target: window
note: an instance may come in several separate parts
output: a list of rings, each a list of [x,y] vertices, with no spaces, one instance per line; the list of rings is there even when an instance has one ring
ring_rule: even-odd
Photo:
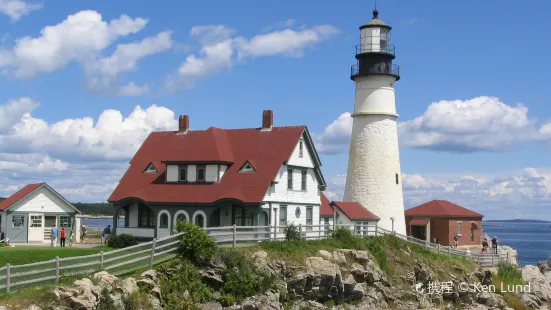
[[[301,139],[299,143],[299,157],[302,158],[303,156],[304,150],[303,152],[304,147],[304,143],[302,139]]]
[[[70,216],[60,216],[60,228],[64,228],[62,227],[68,228],[72,227],[72,220]]]
[[[460,221],[456,222],[457,228],[456,232],[458,235],[462,234],[462,222],[458,222]]]
[[[204,165],[199,165],[198,164],[196,173],[197,172],[196,176],[197,176],[196,180],[199,182],[203,182],[207,179],[205,179],[206,170],[206,166]]]
[[[287,174],[288,172],[288,190],[292,190],[293,188],[293,169],[288,169]]]
[[[181,213],[179,215],[178,213],[177,220],[177,221],[186,222],[187,222],[187,218],[185,214]]]
[[[168,215],[166,213],[162,213],[164,214],[161,214],[160,219],[160,224],[159,228],[168,228]]]
[[[312,228],[313,222],[313,207],[309,206],[307,207],[306,208],[306,229],[307,231],[311,231],[313,227]]]
[[[301,189],[302,191],[306,191],[307,185],[307,170],[302,170],[301,173]]]
[[[295,215],[297,219],[300,218],[301,212],[301,211],[300,207],[297,207],[295,211]]]
[[[204,218],[202,214],[197,214],[195,217],[195,224],[200,227],[204,227],[205,226],[204,223]]]
[[[24,225],[24,215],[12,215],[12,228],[22,228]]]
[[[148,207],[143,205],[139,205],[138,222],[138,227],[141,228],[153,228],[155,227],[154,220],[154,214],[152,210]]]
[[[395,180],[396,184],[399,184],[399,174],[395,174]]]
[[[248,162],[246,162],[241,169],[240,172],[254,172],[256,171],[252,165]]]
[[[251,211],[246,209],[242,207],[235,207],[234,206],[232,223],[237,226],[253,226],[253,215]]]
[[[30,218],[30,227],[37,228],[43,227],[42,226],[42,215],[31,215]]]
[[[179,169],[179,181],[187,181],[187,166],[180,166]]]
[[[147,173],[156,173],[158,172],[154,165],[151,162],[147,167],[145,171]]]
[[[324,219],[324,234],[325,236],[329,235],[330,229],[330,225],[329,218],[327,217],[325,218]]]
[[[287,225],[287,206],[280,206],[279,222],[279,226],[282,227],[286,227]],[[284,232],[284,229],[280,229],[280,232]]]

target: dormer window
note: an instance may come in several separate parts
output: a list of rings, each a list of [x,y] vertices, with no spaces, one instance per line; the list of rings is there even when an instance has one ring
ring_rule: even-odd
[[[302,158],[304,153],[304,141],[301,139],[299,142],[299,157]]]
[[[251,163],[247,161],[241,168],[239,171],[240,172],[256,172],[256,170],[252,165]]]
[[[158,173],[157,169],[155,167],[151,162],[144,171],[146,173]]]
[[[188,181],[187,180],[187,166],[183,165],[185,166],[179,166],[179,181],[184,182]]]
[[[206,166],[204,165],[197,165],[196,172],[196,180],[199,182],[204,182],[206,179]]]

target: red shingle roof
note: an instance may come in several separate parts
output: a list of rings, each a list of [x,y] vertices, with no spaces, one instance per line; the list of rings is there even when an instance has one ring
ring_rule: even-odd
[[[258,203],[263,199],[271,183],[275,178],[282,164],[289,159],[299,139],[305,130],[306,126],[294,126],[292,127],[273,127],[271,131],[262,131],[258,128],[242,129],[222,129],[211,127],[206,130],[192,131],[180,135],[175,132],[153,132],[148,137],[130,162],[129,168],[108,200],[113,203],[126,198],[138,198],[148,202],[159,202],[212,203],[225,198],[237,199],[247,203]],[[225,173],[220,183],[204,184],[183,184],[165,183],[167,166],[159,162],[177,162],[227,162],[232,163]],[[239,169],[248,160],[257,170],[253,173],[238,173]],[[152,161],[158,170],[159,174],[144,174],[143,170]]]
[[[331,216],[332,218],[333,214],[333,210],[330,205],[330,202],[323,192],[320,195],[321,199],[320,214],[320,216],[324,216],[326,217]]]
[[[431,220],[425,219],[414,219],[409,222],[409,225],[424,226],[426,226],[430,221]]]
[[[357,202],[350,202],[334,201],[330,204],[337,207],[350,219],[353,220],[379,220],[380,218],[363,207],[363,205]]]
[[[420,216],[443,217],[483,217],[484,215],[470,210],[445,200],[434,200],[409,209],[405,211],[405,216]]]
[[[24,187],[6,199],[0,202],[0,211],[3,211],[7,209],[15,203],[29,194],[35,190],[39,187],[45,183],[37,183],[35,184],[29,184]]]

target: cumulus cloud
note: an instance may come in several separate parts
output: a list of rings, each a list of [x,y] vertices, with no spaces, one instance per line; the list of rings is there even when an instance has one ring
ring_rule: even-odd
[[[88,76],[88,85],[91,89],[109,93],[115,93],[126,96],[135,96],[147,93],[149,89],[147,85],[139,86],[132,82],[122,87],[117,87],[121,72],[137,71],[138,61],[149,56],[167,51],[172,48],[173,44],[170,31],[163,31],[154,36],[145,38],[143,40],[127,44],[119,44],[111,56],[105,57],[89,62],[85,64]]]
[[[0,106],[0,196],[9,195],[25,184],[37,182],[47,182],[74,201],[105,201],[123,174],[128,165],[128,160],[132,157],[151,131],[168,130],[176,130],[177,122],[174,112],[166,108],[153,105],[145,109],[137,105],[130,115],[124,116],[118,110],[104,110],[95,121],[92,117],[66,119],[52,123],[32,116],[33,111],[39,107],[39,103],[29,98],[14,99]]]
[[[305,50],[339,33],[338,29],[329,25],[320,25],[299,30],[287,29],[260,34],[248,39],[241,36],[235,36],[235,30],[222,25],[208,25],[192,27],[190,35],[197,38],[201,45],[198,55],[193,54],[188,56],[184,62],[178,69],[176,73],[168,77],[165,85],[168,90],[173,91],[185,88],[191,88],[200,80],[230,69],[236,62],[258,57],[277,56],[275,55],[298,57],[302,56]]]
[[[27,1],[19,0],[0,0],[0,13],[4,14],[11,18],[12,21],[18,21],[22,17],[29,14],[33,11],[39,10],[43,8],[43,4],[38,2],[32,3]]]
[[[511,150],[520,143],[551,138],[551,123],[543,125],[538,130],[538,120],[528,115],[528,108],[521,104],[509,105],[494,97],[483,96],[463,101],[459,100],[450,101],[444,100],[430,104],[426,111],[420,116],[412,120],[399,122],[398,128],[400,143],[407,147],[452,152],[501,151]],[[323,133],[313,135],[320,148],[320,151],[326,153],[337,153],[347,150],[352,129],[352,119],[349,113],[343,113],[325,129]]]
[[[124,82],[121,77],[121,73],[136,71],[138,67],[138,62],[143,58],[167,51],[172,48],[173,44],[170,31],[163,31],[154,36],[130,43],[116,45],[114,52],[109,56],[103,56],[102,52],[119,39],[139,32],[144,29],[148,22],[146,18],[134,18],[124,15],[110,21],[105,21],[100,13],[90,10],[85,10],[69,16],[63,21],[55,25],[44,27],[40,32],[40,36],[18,38],[12,47],[0,47],[0,70],[7,76],[19,79],[29,79],[44,73],[51,73],[65,67],[72,62],[77,62],[84,67],[86,74],[86,85],[91,91],[124,96],[134,96],[148,93],[150,88],[146,85],[137,85],[133,82]]]
[[[405,207],[409,208],[436,199],[450,201],[482,213],[489,219],[524,218],[541,218],[542,214],[549,212],[542,212],[551,206],[551,171],[542,169],[527,168],[517,172],[513,171],[508,174],[479,176],[466,175],[448,176],[427,176],[419,174],[402,174],[402,182]],[[328,191],[334,200],[342,199],[345,185],[346,174],[327,177],[328,183]]]

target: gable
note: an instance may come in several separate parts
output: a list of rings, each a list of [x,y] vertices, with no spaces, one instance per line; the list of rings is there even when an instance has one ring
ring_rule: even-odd
[[[312,155],[311,150],[306,144],[304,132],[300,138],[297,142],[290,157],[288,161],[288,165],[294,166],[311,168],[315,168],[315,165],[312,159]]]
[[[76,208],[54,191],[48,186],[44,185],[15,203],[9,208],[9,212],[28,212],[51,213],[73,213],[75,212],[80,213]]]

